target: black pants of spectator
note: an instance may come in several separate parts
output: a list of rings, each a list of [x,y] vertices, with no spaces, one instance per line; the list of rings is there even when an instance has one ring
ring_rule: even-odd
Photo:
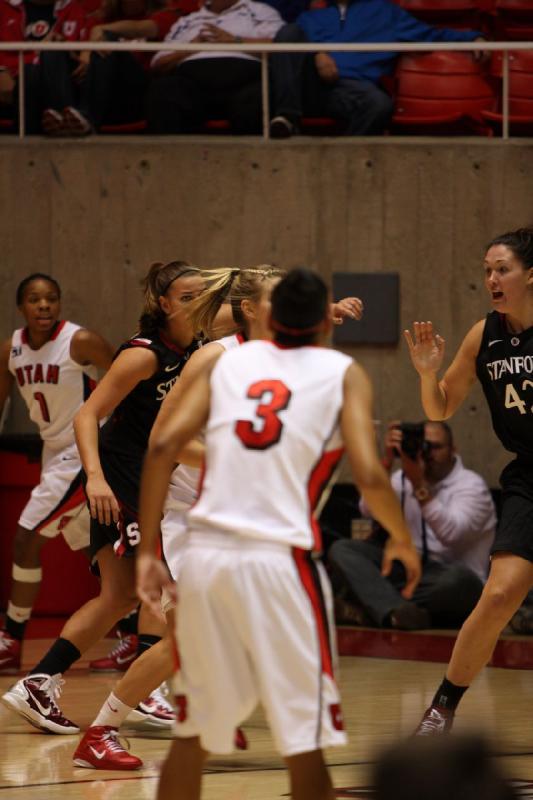
[[[170,72],[152,80],[148,94],[148,117],[149,129],[153,134],[195,133],[206,119],[228,118],[233,134],[260,134],[262,126],[261,67],[258,61],[247,59],[229,58],[203,58],[185,62]]]
[[[323,81],[316,70],[313,53],[281,53],[271,55],[269,63],[272,99],[272,116],[284,116],[297,126],[301,116],[328,116],[345,122],[345,135],[377,135],[383,132],[393,113],[393,102],[387,93],[375,84],[369,81],[350,79],[341,79],[331,84]],[[308,42],[305,33],[297,24],[289,24],[280,29],[274,42]]]
[[[400,592],[405,584],[405,570],[399,562],[394,562],[391,573],[387,578],[381,575],[383,547],[378,541],[342,540],[332,545],[329,554],[334,590],[344,589],[348,600],[352,599],[361,605],[375,626],[381,627],[387,624],[392,611],[406,602]],[[430,560],[423,567],[421,579],[412,598],[412,602],[428,611],[433,627],[460,627],[475,606],[482,592],[483,584],[477,575],[463,565],[447,565]]]
[[[41,134],[41,122],[42,114],[45,109],[50,108],[61,111],[67,106],[76,106],[79,98],[78,89],[72,78],[72,73],[77,63],[65,52],[57,52],[47,51],[41,53],[39,64],[35,65],[31,64],[25,65],[24,72],[24,85],[25,129],[28,134]],[[10,106],[2,104],[0,108],[0,117],[15,119],[18,128],[19,109],[18,92],[18,80],[14,90],[13,102]]]
[[[145,116],[146,91],[149,83],[149,76],[139,60],[130,52],[118,52],[107,53],[104,57],[96,53],[92,53],[85,79],[83,83],[80,110],[91,122],[97,130],[103,123],[118,124],[142,120]]]
[[[72,73],[78,63],[69,57],[69,53],[42,52],[38,64],[26,64],[24,68],[24,108],[26,133],[33,134],[41,134],[41,119],[43,111],[47,108],[52,108],[60,112],[67,106],[76,105],[79,96],[77,88],[72,78]],[[12,106],[2,105],[0,112],[0,116],[14,118],[18,128],[19,106],[17,81],[13,96],[13,102]]]

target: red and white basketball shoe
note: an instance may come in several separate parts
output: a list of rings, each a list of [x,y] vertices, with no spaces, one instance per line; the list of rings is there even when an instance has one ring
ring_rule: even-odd
[[[157,731],[162,732],[166,731],[171,735],[174,727],[175,715],[174,710],[162,692],[161,688],[157,688],[129,714],[125,721],[124,726],[137,731],[146,731],[144,732]]]
[[[73,757],[74,765],[80,767],[107,770],[134,770],[140,768],[143,764],[142,760],[126,751],[118,739],[118,732],[116,728],[109,726],[93,726],[88,729],[78,745]]]
[[[0,630],[0,674],[15,674],[20,670],[21,654],[21,642],[13,637],[5,631]]]
[[[414,736],[432,736],[445,734],[449,732],[453,724],[454,718],[454,711],[438,706],[433,705],[428,708],[424,714],[422,719],[415,731]]]
[[[43,674],[36,674],[20,680],[0,698],[3,704],[23,717],[35,727],[48,732],[59,734],[72,734],[79,733],[79,727],[65,717],[56,702],[60,695],[64,681],[59,674],[51,676]]]
[[[134,634],[130,634],[122,637],[109,653],[106,657],[91,661],[89,665],[90,670],[101,672],[125,672],[137,656],[138,637]]]

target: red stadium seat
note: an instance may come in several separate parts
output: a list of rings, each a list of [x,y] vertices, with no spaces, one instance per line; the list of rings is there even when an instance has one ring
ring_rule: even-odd
[[[496,13],[495,30],[496,38],[503,40],[519,41],[517,40],[533,41],[533,2],[530,0],[495,0],[495,9]]]
[[[529,51],[518,51],[509,53],[509,128],[511,134],[521,136],[533,136],[533,50]],[[501,132],[503,118],[500,95],[500,100],[496,111],[484,111],[483,115],[486,121],[499,133]],[[501,79],[503,59],[502,54],[495,54],[492,61],[492,73]]]
[[[101,134],[110,134],[117,135],[143,133],[147,127],[147,120],[137,120],[132,122],[115,124],[105,124],[101,125],[98,132]]]
[[[480,64],[467,53],[444,51],[418,56],[407,55],[401,58],[396,73],[396,97],[392,128],[393,132],[413,133],[430,135],[463,134],[491,135],[491,131],[485,122],[482,114],[483,110],[496,110],[496,95],[494,87]]]
[[[461,29],[481,29],[482,11],[477,0],[397,0],[399,5],[414,16],[429,24],[441,27],[449,27]]]

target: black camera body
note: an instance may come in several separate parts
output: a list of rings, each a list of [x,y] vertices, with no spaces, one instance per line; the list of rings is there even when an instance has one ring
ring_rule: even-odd
[[[399,427],[402,433],[402,440],[401,444],[403,453],[410,459],[415,460],[419,454],[425,455],[429,449],[425,440],[425,427],[424,423],[416,423],[402,422]]]

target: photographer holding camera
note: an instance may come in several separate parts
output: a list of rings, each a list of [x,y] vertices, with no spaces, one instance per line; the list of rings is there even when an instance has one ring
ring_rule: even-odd
[[[397,562],[387,577],[381,574],[383,543],[379,530],[367,540],[340,540],[331,547],[329,554],[334,584],[345,601],[339,604],[342,616],[356,620],[359,611],[359,624],[410,630],[432,627],[459,627],[476,605],[486,579],[496,523],[496,515],[489,488],[479,475],[465,468],[454,447],[451,429],[445,422],[405,423],[389,422],[385,443],[384,466],[390,470],[397,457],[402,467],[391,475],[392,485],[400,499],[407,524],[422,559],[422,578],[411,600],[407,602],[400,593],[405,581],[404,569]],[[369,513],[361,500],[360,509],[363,517]]]

